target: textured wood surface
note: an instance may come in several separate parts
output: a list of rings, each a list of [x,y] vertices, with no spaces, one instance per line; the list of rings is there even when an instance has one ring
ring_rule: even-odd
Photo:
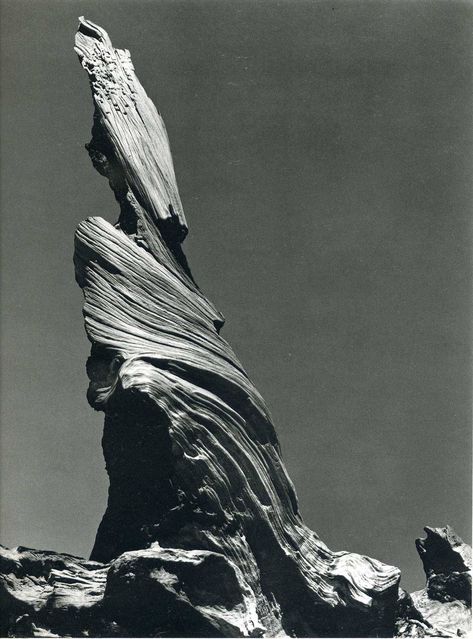
[[[162,118],[137,79],[128,52],[114,49],[105,30],[81,17],[75,49],[89,77],[95,110],[89,153],[95,168],[108,179],[121,210],[115,226],[97,216],[86,219],[76,230],[74,257],[77,281],[83,290],[85,327],[92,346],[87,366],[90,405],[105,413],[103,448],[110,485],[107,509],[98,531],[90,561],[24,549],[1,551],[0,591],[6,606],[6,632],[11,636],[248,636],[456,636],[455,615],[449,611],[449,622],[439,635],[421,612],[451,582],[451,561],[440,578],[433,568],[431,591],[417,595],[419,606],[399,587],[400,569],[352,552],[334,552],[304,524],[267,407],[232,350],[219,333],[225,320],[195,284],[181,246],[188,229],[177,187],[167,133]],[[418,549],[424,560],[427,553],[421,543]],[[463,575],[454,583],[464,584]]]
[[[111,494],[92,557],[106,562],[127,550],[145,547],[157,541],[164,546],[220,552],[242,575],[256,611],[255,627],[310,633],[314,624],[325,625],[328,633],[338,624],[334,609],[352,607],[369,622],[369,611],[376,607],[376,623],[384,623],[382,612],[385,601],[397,598],[399,570],[369,558],[346,552],[332,552],[302,521],[295,492],[283,464],[277,439],[267,408],[232,351],[218,333],[222,318],[195,286],[178,245],[184,238],[187,228],[175,178],[164,122],[135,76],[128,52],[114,49],[105,31],[87,21],[81,21],[75,48],[89,77],[95,106],[95,126],[89,151],[97,167],[109,178],[122,208],[118,228],[97,217],[80,224],[76,237],[76,263],[79,282],[85,293],[84,313],[87,333],[93,345],[89,371],[93,371],[89,397],[92,405],[106,413],[104,449],[111,479]],[[146,439],[130,473],[117,439],[125,442],[134,428],[133,437]],[[143,453],[157,470],[146,472],[146,483],[133,479]],[[159,451],[153,449],[154,431],[164,431]],[[122,500],[125,489],[134,503],[129,508]],[[137,484],[138,506],[129,483]],[[146,435],[137,432],[147,420]],[[114,482],[121,487],[115,495]]]

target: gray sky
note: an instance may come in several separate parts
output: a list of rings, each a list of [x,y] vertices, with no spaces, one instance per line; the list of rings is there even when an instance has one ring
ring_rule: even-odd
[[[451,525],[470,542],[470,423],[470,290],[472,128],[471,42],[472,4],[453,1],[410,2],[148,1],[1,1],[1,195],[2,215],[1,542],[88,555],[106,503],[107,483],[100,445],[103,416],[87,406],[85,363],[89,349],[81,318],[82,295],[74,280],[72,257],[75,225],[90,214],[115,221],[118,210],[106,180],[95,172],[82,145],[90,139],[92,107],[87,79],[72,49],[79,14],[106,27],[114,43],[131,51],[137,74],[162,113],[170,136],[178,182],[191,232],[184,245],[197,282],[228,319],[223,331],[270,407],[306,521],[335,550],[350,549],[401,567],[404,587],[413,590],[424,583],[413,541],[425,525]]]

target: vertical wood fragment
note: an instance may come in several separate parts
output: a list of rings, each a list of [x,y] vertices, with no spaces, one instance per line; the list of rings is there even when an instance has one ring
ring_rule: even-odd
[[[75,257],[77,280],[84,291],[85,327],[93,348],[88,364],[90,403],[106,414],[103,445],[110,480],[109,503],[97,535],[92,558],[107,562],[125,551],[147,548],[217,553],[236,576],[243,608],[240,619],[213,619],[222,634],[259,635],[333,636],[363,629],[363,636],[378,636],[393,626],[393,607],[398,598],[399,569],[353,553],[331,551],[302,521],[295,492],[284,466],[277,437],[266,406],[228,344],[218,333],[224,319],[195,285],[180,245],[188,230],[177,186],[164,122],[137,79],[128,51],[115,50],[105,30],[81,18],[75,48],[90,80],[95,108],[93,138],[88,149],[95,167],[108,178],[122,210],[116,227],[99,218],[90,218],[77,227]]]

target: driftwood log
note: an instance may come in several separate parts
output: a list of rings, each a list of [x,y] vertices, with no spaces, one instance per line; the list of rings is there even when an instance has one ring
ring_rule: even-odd
[[[22,548],[2,553],[2,591],[7,613],[6,631],[11,636],[88,636],[457,636],[468,624],[468,548],[448,529],[428,529],[428,538],[441,539],[447,556],[441,566],[420,541],[418,545],[429,579],[437,577],[436,627],[428,620],[433,588],[411,597],[399,587],[400,569],[358,554],[332,551],[303,523],[294,489],[283,464],[279,443],[266,405],[228,344],[219,334],[225,320],[194,282],[181,246],[188,229],[178,191],[165,124],[135,75],[128,51],[114,49],[105,30],[81,18],[74,48],[89,77],[95,109],[91,142],[86,146],[96,169],[108,179],[121,211],[115,226],[99,217],[87,218],[77,229],[75,243],[75,276],[84,294],[85,329],[93,347],[87,365],[90,405],[105,413],[103,448],[110,485],[107,509],[98,530],[90,561]],[[445,589],[457,593],[445,601]]]

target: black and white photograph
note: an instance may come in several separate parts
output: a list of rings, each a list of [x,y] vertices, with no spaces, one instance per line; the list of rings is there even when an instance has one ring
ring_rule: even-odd
[[[266,638],[471,638],[472,426],[473,1],[454,0],[0,0],[0,353],[0,637],[155,638]]]

